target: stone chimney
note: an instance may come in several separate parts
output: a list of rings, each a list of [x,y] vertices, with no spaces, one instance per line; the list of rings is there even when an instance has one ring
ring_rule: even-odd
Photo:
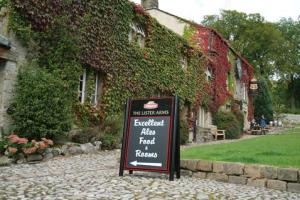
[[[158,0],[142,0],[141,3],[142,5],[145,10],[150,9],[154,9],[152,8],[157,9],[159,8],[159,4]]]

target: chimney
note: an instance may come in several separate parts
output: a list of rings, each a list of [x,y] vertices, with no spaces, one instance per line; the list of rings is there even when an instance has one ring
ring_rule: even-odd
[[[142,5],[145,10],[150,9],[157,9],[159,8],[159,4],[158,0],[142,0]]]

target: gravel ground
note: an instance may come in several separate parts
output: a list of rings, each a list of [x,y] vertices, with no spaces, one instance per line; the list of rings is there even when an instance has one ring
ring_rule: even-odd
[[[167,176],[162,174],[141,172],[134,172],[133,176],[126,173],[124,177],[118,177],[118,169],[119,151],[109,151],[96,154],[86,155],[82,155],[71,157],[60,157],[46,162],[35,164],[26,164],[0,168],[0,199],[79,199],[157,199],[233,199],[239,199],[243,200],[248,199],[300,199],[300,194],[273,190],[218,182],[210,180],[203,180],[194,178],[187,176],[182,176],[181,179],[170,182]]]

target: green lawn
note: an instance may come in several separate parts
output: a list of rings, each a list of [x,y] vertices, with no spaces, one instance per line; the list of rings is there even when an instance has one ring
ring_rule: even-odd
[[[300,168],[300,126],[290,130],[286,134],[280,135],[271,135],[263,136],[251,139],[245,140],[224,144],[208,145],[204,145],[196,147],[193,147],[182,150],[181,155],[181,159],[195,159],[223,161],[234,162],[251,163],[255,163],[279,166],[286,167],[293,167]]]

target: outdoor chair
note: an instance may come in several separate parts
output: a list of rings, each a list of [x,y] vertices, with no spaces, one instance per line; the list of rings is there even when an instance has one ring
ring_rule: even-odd
[[[218,136],[222,136],[223,140],[225,140],[225,130],[219,130],[219,129],[213,133],[215,140],[219,139],[218,138]]]

